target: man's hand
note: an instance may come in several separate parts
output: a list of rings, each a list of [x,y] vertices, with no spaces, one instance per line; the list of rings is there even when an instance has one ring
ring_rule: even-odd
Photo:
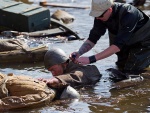
[[[90,64],[89,57],[78,57],[81,55],[77,52],[72,52],[74,53],[70,54],[69,58],[75,63],[83,65]]]
[[[54,77],[54,78],[47,79],[39,78],[38,80],[45,82],[48,86],[51,86],[55,88],[59,87],[61,83],[61,81]]]
[[[70,54],[69,57],[74,63],[76,63],[76,59],[79,58],[80,54],[78,52],[74,52]]]
[[[46,83],[47,83],[48,86],[57,87],[58,87],[61,82],[56,78],[50,78],[52,79],[48,79]]]
[[[79,57],[76,61],[78,64],[85,65],[90,64],[89,57]]]
[[[40,78],[37,79],[40,81],[42,81],[46,83],[48,79]]]

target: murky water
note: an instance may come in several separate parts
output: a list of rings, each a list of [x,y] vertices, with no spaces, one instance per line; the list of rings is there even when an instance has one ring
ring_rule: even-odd
[[[112,83],[108,80],[108,74],[105,70],[112,67],[116,68],[115,67],[116,56],[114,54],[113,56],[95,63],[102,75],[103,75],[100,81],[94,86],[86,87],[77,90],[79,91],[81,95],[81,99],[79,100],[66,100],[58,101],[51,103],[48,105],[37,107],[39,108],[24,109],[20,111],[15,111],[11,112],[9,111],[6,113],[53,113],[88,113],[100,113],[100,112],[104,113],[109,112],[122,113],[131,113],[146,112],[150,112],[150,87],[149,80],[145,80],[137,85],[133,87],[122,89],[112,89],[111,87]],[[75,22],[69,25],[73,30],[77,31],[82,38],[87,38],[89,34],[89,32],[93,24],[93,18],[89,16],[89,9],[83,9],[65,8],[47,7],[51,10],[51,14],[58,9],[62,9],[65,10],[76,17]],[[31,76],[35,78],[48,78],[52,76],[48,71],[44,69],[43,63],[36,63],[34,64],[29,64],[7,65],[0,65],[0,72],[7,74],[8,73],[13,73],[17,75],[27,75]],[[49,48],[56,47],[62,48],[68,55],[79,48],[83,42],[84,41],[76,41],[66,42],[62,43],[57,41],[44,41],[44,38],[43,40],[43,44],[48,44]],[[103,50],[107,47],[108,47],[108,36],[107,34],[101,38],[96,46],[91,51],[84,55],[90,55],[95,54]],[[51,0],[51,2],[58,2],[56,3],[62,2],[72,4],[78,4],[87,6],[91,6],[90,5],[91,0],[85,0],[87,1],[79,0]],[[33,2],[34,4],[38,4],[38,0],[31,1],[31,0],[29,2]],[[39,42],[39,40],[42,41],[41,39],[36,39],[35,41]],[[21,0],[26,2],[28,1],[25,0]]]

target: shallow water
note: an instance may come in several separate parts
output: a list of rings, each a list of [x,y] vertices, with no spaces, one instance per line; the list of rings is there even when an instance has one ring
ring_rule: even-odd
[[[44,106],[41,106],[37,108],[25,109],[17,111],[9,111],[6,113],[53,113],[89,113],[109,112],[122,113],[120,112],[129,113],[146,112],[150,112],[150,100],[149,102],[150,96],[150,87],[149,80],[145,80],[137,85],[132,87],[121,89],[112,89],[112,84],[108,79],[108,74],[105,69],[111,68],[115,68],[115,66],[116,56],[114,55],[106,59],[97,62],[93,65],[96,65],[103,76],[102,77],[100,81],[94,86],[85,87],[77,90],[79,91],[81,95],[81,99],[79,100],[67,100],[57,101]],[[51,10],[51,14],[58,9],[62,9],[65,10],[71,14],[75,16],[75,20],[72,24],[68,25],[74,30],[77,31],[82,38],[87,38],[89,34],[89,32],[93,24],[93,18],[89,16],[89,13],[90,9],[83,9],[65,8],[51,7],[47,7]],[[31,76],[35,78],[48,78],[52,76],[48,71],[44,69],[43,63],[35,63],[33,64],[28,64],[6,65],[0,65],[0,72],[7,74],[8,73],[13,73],[17,75],[27,75]],[[48,44],[49,48],[58,47],[63,49],[68,55],[79,48],[83,42],[84,41],[80,41],[76,40],[77,41],[64,42],[54,41],[42,39],[36,39],[34,40],[30,40],[38,43]],[[98,42],[96,46],[89,52],[84,55],[88,55],[87,56],[98,53],[108,47],[108,36],[106,32],[106,35],[101,38]],[[72,4],[79,4],[81,5],[90,6],[90,2],[91,0],[84,1],[78,0],[52,0],[52,2],[55,2],[60,3],[60,2]],[[38,4],[39,0],[30,1],[32,0],[29,1],[35,3],[33,4]],[[30,42],[29,40],[28,38],[28,42]]]

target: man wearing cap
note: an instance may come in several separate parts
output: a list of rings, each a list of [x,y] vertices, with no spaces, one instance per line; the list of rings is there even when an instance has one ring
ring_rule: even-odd
[[[77,52],[75,52],[71,53],[70,57],[75,54],[77,56],[76,58],[76,62],[83,64],[83,65],[93,63],[99,60],[101,60],[110,56],[117,53],[118,59],[116,63],[116,64],[120,70],[121,69],[130,72],[142,70],[148,67],[150,63],[150,32],[148,31],[150,28],[150,21],[149,17],[140,10],[133,6],[128,4],[120,3],[116,3],[111,0],[92,0],[92,3],[90,15],[94,17],[94,23],[93,27],[90,32],[88,39],[84,42]],[[103,51],[91,56],[87,57],[79,57],[82,55],[92,49],[99,39],[100,39],[101,35],[102,37],[108,29],[110,41],[110,46]]]
[[[99,71],[95,65],[91,65],[83,66],[79,64],[73,63],[65,53],[62,49],[58,48],[53,48],[49,50],[48,50],[45,55],[44,58],[44,64],[46,69],[51,72],[54,77],[49,79],[47,79],[39,78],[39,80],[46,82],[48,86],[52,87],[53,88],[62,88],[67,85],[69,85],[73,87],[77,86],[92,85],[93,85],[99,81],[101,77],[101,75]]]

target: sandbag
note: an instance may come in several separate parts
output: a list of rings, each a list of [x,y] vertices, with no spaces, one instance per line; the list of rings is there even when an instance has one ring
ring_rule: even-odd
[[[29,48],[28,45],[21,40],[17,39],[1,39],[0,42],[0,52],[7,51],[15,50],[24,49],[28,49]]]
[[[53,13],[51,17],[57,20],[62,22],[63,23],[67,24],[71,23],[75,20],[74,16],[73,16],[65,11],[61,10],[57,10],[57,11]]]
[[[55,91],[47,87],[46,83],[37,80],[28,76],[21,75],[15,76],[17,75],[9,76],[5,75],[0,73],[0,89],[6,89],[4,90],[0,90],[1,91],[0,93],[3,92],[0,96],[0,111],[4,111],[13,109],[31,106],[34,106],[38,104],[44,104],[44,102],[50,102],[54,99],[55,95]]]

